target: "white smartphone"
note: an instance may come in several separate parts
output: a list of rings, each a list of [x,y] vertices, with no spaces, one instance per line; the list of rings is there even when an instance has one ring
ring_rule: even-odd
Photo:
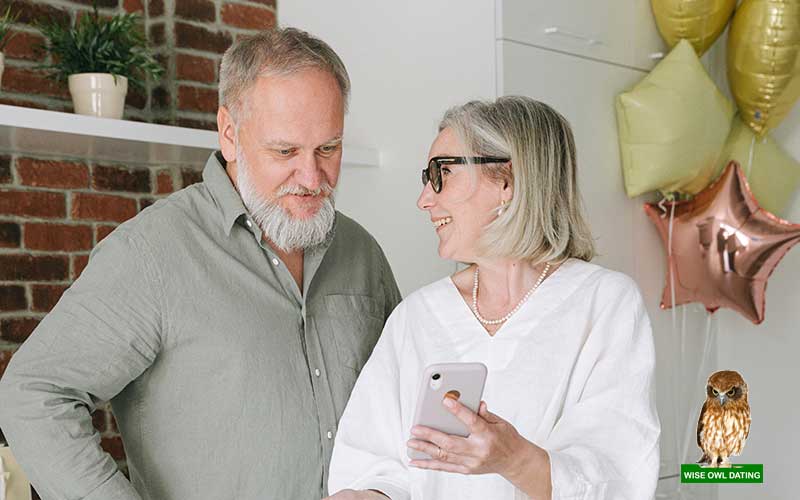
[[[476,413],[482,397],[487,374],[487,367],[482,363],[467,363],[444,363],[430,365],[424,370],[420,385],[414,419],[411,427],[418,425],[429,427],[450,434],[465,437],[469,435],[469,429],[442,404],[445,397],[452,397]],[[431,459],[429,455],[421,451],[408,448],[407,453],[410,459]],[[409,439],[414,438],[409,432]]]

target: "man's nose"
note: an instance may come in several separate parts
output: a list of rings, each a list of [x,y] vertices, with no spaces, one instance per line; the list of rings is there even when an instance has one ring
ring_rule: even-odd
[[[295,179],[299,184],[307,189],[312,190],[319,189],[322,184],[324,179],[324,175],[319,163],[319,159],[313,154],[307,157],[303,157],[299,159],[300,163],[297,167],[295,174]]]

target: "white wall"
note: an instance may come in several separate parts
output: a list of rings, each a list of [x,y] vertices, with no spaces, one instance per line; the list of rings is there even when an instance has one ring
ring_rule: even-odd
[[[428,150],[435,136],[439,119],[448,107],[473,98],[494,98],[494,3],[490,0],[472,1],[468,3],[435,1],[379,2],[348,0],[332,2],[305,0],[288,0],[278,4],[279,24],[304,29],[322,38],[334,48],[346,64],[352,81],[350,112],[346,120],[345,142],[379,149],[381,154],[381,168],[343,169],[337,199],[337,208],[354,217],[374,235],[385,251],[404,295],[453,271],[454,264],[438,258],[436,237],[427,214],[416,207],[416,199],[421,191],[420,170],[425,167]]]

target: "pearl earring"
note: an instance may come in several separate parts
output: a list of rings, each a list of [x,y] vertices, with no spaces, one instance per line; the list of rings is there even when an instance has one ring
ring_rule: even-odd
[[[503,214],[503,213],[505,210],[505,206],[507,203],[507,201],[506,200],[502,200],[500,206],[497,210],[497,213],[498,217]]]

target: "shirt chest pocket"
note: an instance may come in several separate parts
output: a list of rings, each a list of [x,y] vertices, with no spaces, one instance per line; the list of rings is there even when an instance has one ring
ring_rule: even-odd
[[[379,337],[383,327],[384,321],[379,302],[370,296],[360,295],[326,295],[324,299],[326,314],[326,326],[335,346],[336,353],[340,364],[353,370],[358,373],[366,362],[374,347]]]

